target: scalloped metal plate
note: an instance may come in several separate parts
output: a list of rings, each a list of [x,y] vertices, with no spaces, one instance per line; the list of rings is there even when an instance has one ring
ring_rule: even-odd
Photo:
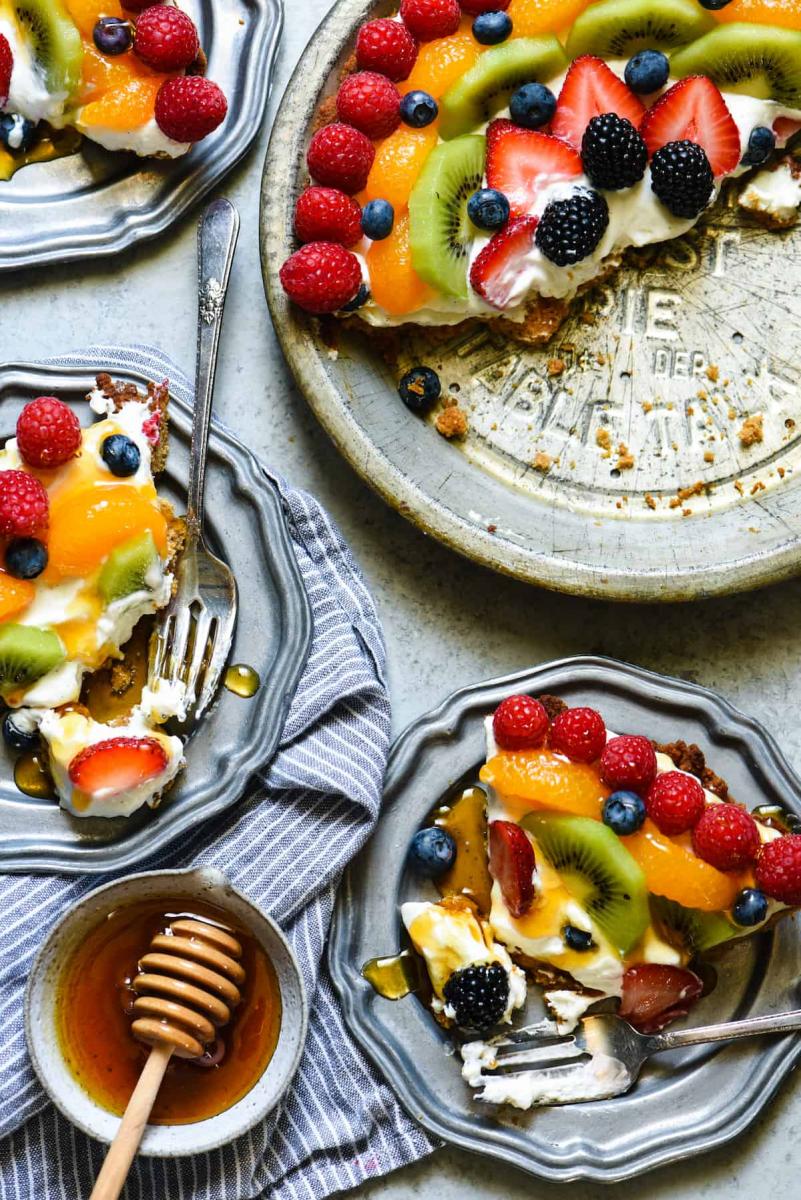
[[[158,810],[143,810],[126,819],[76,819],[50,801],[27,798],[14,786],[12,760],[0,750],[0,872],[54,871],[85,874],[141,867],[152,855],[203,821],[223,812],[241,799],[253,774],[270,762],[311,645],[311,610],[291,547],[280,498],[249,451],[220,425],[213,425],[209,444],[206,527],[210,543],[229,564],[239,582],[239,615],[230,661],[247,662],[259,672],[262,683],[254,698],[244,701],[223,689],[215,706],[186,744],[186,769]],[[21,406],[35,395],[53,393],[85,410],[84,397],[95,381],[92,373],[80,368],[48,368],[11,364],[0,367],[0,401],[3,413],[3,438],[9,437]],[[191,436],[191,410],[180,401],[170,398],[170,455],[158,490],[180,513],[184,510]],[[134,371],[115,370],[115,377],[143,386],[148,379]]]
[[[359,972],[365,960],[395,952],[404,937],[399,918],[399,903],[421,895],[421,882],[410,877],[404,862],[409,839],[438,799],[475,777],[484,754],[483,718],[511,692],[556,693],[572,704],[588,704],[601,709],[611,729],[644,732],[663,742],[680,738],[698,743],[736,796],[750,803],[780,801],[801,814],[801,784],[764,728],[707,689],[604,658],[578,656],[463,689],[410,725],[394,744],[388,765],[384,811],[374,836],[346,874],[329,940],[329,966],[350,1030],[387,1079],[410,1114],[430,1132],[465,1149],[495,1157],[548,1180],[616,1182],[728,1142],[753,1122],[801,1057],[801,1040],[792,1036],[724,1047],[700,1047],[652,1059],[633,1092],[611,1101],[519,1112],[477,1104],[462,1079],[449,1037],[415,996],[394,1003],[378,996]],[[693,1010],[694,1024],[798,1007],[801,945],[795,922],[788,920],[774,930],[726,948],[715,958],[719,985]],[[538,988],[532,987],[527,1016],[542,1014]]]

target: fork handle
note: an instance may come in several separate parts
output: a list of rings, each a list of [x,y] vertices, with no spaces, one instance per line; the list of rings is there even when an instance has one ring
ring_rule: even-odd
[[[190,535],[199,535],[202,530],[207,449],[222,317],[240,224],[237,210],[227,199],[221,198],[212,202],[203,213],[198,228],[198,264],[199,274],[196,376],[187,511],[187,523]]]
[[[760,1016],[739,1021],[728,1022],[652,1035],[647,1035],[642,1039],[646,1044],[643,1048],[648,1055],[687,1046],[718,1041],[729,1041],[759,1035],[801,1031],[801,1010],[794,1011]]]

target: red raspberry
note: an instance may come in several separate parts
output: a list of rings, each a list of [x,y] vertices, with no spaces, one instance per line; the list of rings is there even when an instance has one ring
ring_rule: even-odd
[[[760,840],[757,825],[750,813],[733,803],[721,803],[708,806],[693,829],[692,836],[693,848],[697,856],[721,871],[739,870],[753,862],[760,848]]]
[[[360,70],[376,71],[383,74],[396,83],[408,78],[416,62],[418,50],[416,41],[402,23],[386,18],[381,18],[366,23],[360,30],[357,38],[356,51],[357,64]]]
[[[16,427],[17,444],[22,457],[27,464],[36,468],[51,468],[64,464],[76,454],[81,444],[81,429],[78,419],[69,407],[55,397],[43,396],[26,404],[19,416]]]
[[[48,495],[42,484],[34,476],[19,470],[0,471],[0,537],[27,537],[39,535],[47,528],[49,508]]]
[[[801,834],[789,834],[762,845],[759,851],[755,870],[757,886],[767,895],[788,905],[801,905]]]
[[[551,729],[550,743],[553,750],[576,762],[589,763],[596,761],[600,756],[606,744],[606,729],[603,719],[597,711],[587,707],[579,707],[563,711],[554,719]]]
[[[365,135],[351,126],[340,123],[332,123],[318,130],[311,140],[307,153],[307,164],[311,175],[320,184],[339,188],[350,195],[360,191],[365,187],[375,154],[374,146]]]
[[[661,832],[669,836],[674,836],[688,831],[696,824],[704,812],[706,803],[704,789],[694,777],[679,771],[669,771],[657,776],[647,794],[646,805],[648,814]]]
[[[312,186],[304,191],[297,201],[294,218],[295,233],[301,242],[323,241],[336,242],[348,247],[355,245],[362,238],[360,206],[353,199],[337,189]]]
[[[133,47],[134,51],[140,59],[155,70],[167,72],[186,69],[196,59],[199,49],[199,40],[196,28],[190,17],[180,9],[163,4],[156,4],[145,9],[137,19]]]
[[[383,75],[366,71],[353,74],[342,83],[336,99],[337,113],[340,120],[355,127],[372,139],[387,137],[400,125],[400,95],[395,85]]]
[[[639,735],[624,735],[613,738],[607,742],[601,756],[601,776],[604,782],[614,789],[630,789],[642,794],[646,792],[656,775],[656,756],[649,739]]]
[[[503,700],[496,710],[493,717],[493,730],[496,742],[500,748],[507,750],[520,750],[538,747],[543,743],[549,727],[549,720],[546,710],[540,702],[527,695],[513,695]]]
[[[509,6],[510,0],[460,0],[461,7],[464,12],[472,16],[476,16],[491,11],[505,11]]]
[[[429,41],[450,35],[458,29],[461,18],[461,11],[458,0],[401,0],[400,9],[401,19],[412,34],[421,41]]]
[[[319,314],[337,311],[354,299],[362,283],[361,267],[356,256],[338,244],[330,242],[313,242],[304,246],[286,261],[280,271],[280,280],[285,291],[292,300],[307,312]]]
[[[13,66],[13,55],[8,40],[4,35],[0,34],[0,107],[4,106],[8,103]]]
[[[167,80],[160,86],[155,105],[155,119],[160,129],[168,137],[180,143],[193,143],[199,141],[214,131],[225,118],[228,106],[222,90],[213,82],[201,76],[182,76]]]

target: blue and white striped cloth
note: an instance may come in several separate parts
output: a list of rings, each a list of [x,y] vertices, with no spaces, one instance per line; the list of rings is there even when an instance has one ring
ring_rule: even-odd
[[[383,637],[372,601],[343,537],[315,499],[269,475],[285,500],[293,546],[313,610],[314,636],[310,659],[293,702],[275,759],[254,781],[248,800],[141,869],[205,863],[223,869],[237,886],[270,911],[286,930],[301,963],[312,1008],[307,1046],[295,1082],[279,1111],[244,1137],[217,1151],[180,1160],[138,1159],[123,1195],[129,1200],[237,1200],[269,1196],[271,1200],[317,1200],[424,1156],[434,1145],[408,1117],[348,1036],[322,959],[336,888],[343,867],[370,835],[378,814],[390,729]],[[4,1051],[0,1068],[0,1185],[1,1200],[76,1200],[88,1196],[106,1148],[76,1130],[48,1102],[28,1061],[23,1032],[22,996],[31,961],[50,923],[81,896],[110,878],[0,876],[0,1012]],[[135,367],[155,379],[170,378],[173,394],[191,402],[191,386],[175,366],[153,351],[137,347],[127,350],[93,350],[65,361],[101,370]]]

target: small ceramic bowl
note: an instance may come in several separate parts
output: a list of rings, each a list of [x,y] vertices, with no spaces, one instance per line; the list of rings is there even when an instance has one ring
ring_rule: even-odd
[[[63,1115],[85,1133],[103,1142],[112,1142],[121,1120],[95,1102],[76,1080],[63,1057],[56,1027],[56,1006],[61,971],[76,946],[105,915],[124,904],[165,896],[187,898],[187,902],[204,900],[225,910],[255,937],[275,967],[282,1001],[282,1019],[276,1050],[261,1078],[241,1100],[217,1116],[189,1124],[147,1126],[140,1148],[141,1154],[159,1157],[177,1157],[213,1150],[244,1134],[276,1106],[295,1075],[306,1036],[308,1009],[299,967],[288,942],[274,921],[261,909],[232,886],[223,873],[211,868],[139,873],[92,891],[56,923],[39,951],[32,968],[25,997],[25,1023],[28,1048],[35,1070],[46,1092]]]

